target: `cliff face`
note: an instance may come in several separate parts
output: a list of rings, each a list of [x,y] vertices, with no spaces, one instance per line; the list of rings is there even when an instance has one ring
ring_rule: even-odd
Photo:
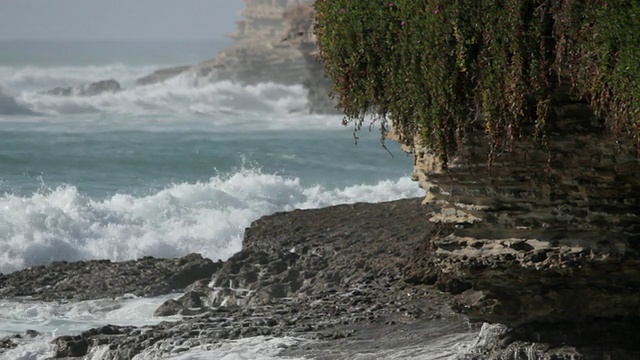
[[[287,9],[309,2],[304,0],[245,0],[245,7],[242,12],[242,20],[238,22],[236,31],[230,35],[235,43],[232,47],[221,52],[212,60],[199,65],[197,71],[200,76],[212,76],[219,79],[230,79],[252,84],[270,81],[285,84],[301,84],[305,77],[306,71],[304,60],[300,51],[283,40],[287,35],[288,27],[282,15]]]
[[[427,192],[425,202],[438,208],[429,219],[440,224],[441,230],[433,242],[426,244],[407,269],[407,278],[416,282],[437,282],[442,289],[458,294],[459,310],[467,314],[472,320],[503,323],[514,329],[513,339],[580,345],[617,344],[629,347],[627,334],[640,318],[640,168],[638,150],[631,138],[612,135],[602,118],[595,115],[585,103],[573,100],[561,93],[555,96],[553,109],[557,118],[556,127],[550,130],[548,145],[526,140],[518,142],[511,153],[498,154],[489,168],[487,157],[489,146],[486,136],[474,135],[445,171],[435,156],[424,148],[414,147],[415,162],[414,177]]]
[[[317,56],[319,51],[316,37],[314,33],[314,17],[315,13],[313,9],[310,5],[305,4],[297,7],[292,8],[285,12],[284,16],[289,26],[287,41],[293,46],[299,49],[303,57],[306,68],[306,76],[303,83],[308,91],[308,106],[311,112],[320,113],[337,113],[335,100],[329,97],[333,82],[324,72],[324,66]]]
[[[184,73],[192,73],[198,83],[220,80],[232,80],[247,84],[254,84],[266,82],[273,82],[288,85],[304,85],[308,92],[308,107],[311,113],[336,113],[334,101],[329,98],[332,82],[325,76],[323,66],[316,58],[317,50],[316,40],[313,34],[313,10],[311,6],[312,0],[244,0],[245,6],[241,13],[243,19],[238,21],[236,31],[229,35],[233,40],[233,45],[217,54],[213,59],[194,66],[178,67],[159,70],[138,80],[136,85],[147,85],[161,82]]]

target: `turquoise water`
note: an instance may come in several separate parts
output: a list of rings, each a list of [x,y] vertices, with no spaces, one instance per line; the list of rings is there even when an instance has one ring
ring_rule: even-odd
[[[109,259],[122,260],[148,256],[172,257],[197,252],[213,259],[225,259],[241,249],[244,229],[263,215],[300,208],[314,208],[361,201],[374,202],[425,195],[409,177],[413,159],[403,154],[396,143],[387,142],[393,158],[380,145],[378,133],[361,132],[359,144],[355,145],[351,129],[343,127],[339,116],[310,115],[304,110],[306,95],[303,86],[286,86],[270,83],[247,87],[229,82],[204,82],[185,76],[152,86],[135,87],[135,80],[161,67],[205,60],[218,44],[194,43],[0,43],[0,87],[23,107],[38,112],[37,116],[0,116],[0,274],[59,260]],[[32,329],[42,334],[32,339],[27,336],[18,347],[0,354],[0,359],[46,359],[53,356],[56,335],[74,334],[103,324],[144,325],[166,320],[153,317],[153,312],[167,297],[141,299],[126,296],[120,299],[105,299],[74,303],[0,301],[0,337]],[[280,350],[289,346],[304,346],[304,339],[259,337],[224,343],[214,348],[196,348],[177,355],[174,359],[278,359]],[[370,354],[369,358],[424,359],[452,359],[480,342],[477,332],[437,336],[415,346]],[[126,89],[122,92],[92,97],[54,97],[41,93],[54,87],[82,84],[105,79],[116,79]],[[140,354],[137,359],[157,359],[152,352]],[[91,358],[104,359],[99,349]]]
[[[185,75],[154,86],[135,87],[135,80],[163,66],[180,65],[182,59],[195,58],[215,49],[215,44],[197,43],[186,44],[156,43],[140,44],[32,43],[0,43],[0,86],[22,106],[37,112],[39,116],[0,116],[0,273],[53,261],[104,258],[120,260],[146,256],[177,256],[196,251],[212,258],[224,259],[240,249],[244,228],[261,216],[278,211],[362,201],[383,201],[423,194],[409,178],[413,161],[392,142],[387,143],[394,157],[381,148],[378,134],[364,132],[355,146],[351,129],[343,127],[339,116],[310,115],[304,110],[306,92],[302,86],[287,86],[271,83],[247,86],[229,82],[202,82]],[[54,97],[42,92],[57,86],[68,86],[115,78],[125,91],[92,97]]]

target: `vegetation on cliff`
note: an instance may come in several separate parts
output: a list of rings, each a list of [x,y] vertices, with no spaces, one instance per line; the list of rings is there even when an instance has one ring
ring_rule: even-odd
[[[356,129],[361,127],[366,114],[378,114],[385,132],[388,118],[403,142],[410,144],[416,139],[440,155],[445,165],[449,157],[464,143],[465,135],[471,132],[484,132],[491,141],[493,151],[508,149],[525,134],[534,134],[544,139],[554,119],[552,108],[555,91],[560,83],[570,83],[572,96],[589,102],[596,111],[606,116],[613,132],[632,133],[639,140],[640,129],[640,2],[621,0],[604,1],[596,0],[384,0],[317,0],[315,30],[327,73],[334,81],[333,92],[345,114],[345,121],[355,121]]]

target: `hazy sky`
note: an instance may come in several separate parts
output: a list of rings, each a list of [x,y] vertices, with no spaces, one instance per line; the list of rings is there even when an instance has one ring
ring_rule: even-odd
[[[64,39],[147,40],[217,39],[234,30],[238,14],[243,5],[242,0],[0,0],[0,39]]]

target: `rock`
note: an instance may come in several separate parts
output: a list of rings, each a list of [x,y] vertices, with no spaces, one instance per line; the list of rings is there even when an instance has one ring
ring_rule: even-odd
[[[104,80],[84,85],[80,85],[69,87],[57,87],[46,92],[46,94],[56,96],[94,96],[109,93],[115,93],[122,90],[120,84],[114,80]]]
[[[206,295],[199,292],[188,292],[184,295],[176,300],[171,299],[162,304],[154,313],[154,316],[160,317],[177,315],[182,313],[182,310],[189,309],[187,310],[198,309],[205,307],[202,298]]]
[[[129,359],[143,351],[146,358],[164,358],[198,346],[215,344],[221,341],[257,336],[302,338],[331,341],[357,337],[369,346],[385,334],[424,334],[419,324],[437,315],[448,322],[452,332],[466,329],[463,320],[444,309],[451,296],[420,286],[413,288],[402,280],[403,267],[416,249],[425,241],[424,219],[428,209],[420,205],[420,198],[379,204],[361,204],[345,205],[324,209],[279,213],[256,220],[246,231],[243,249],[222,264],[208,281],[198,280],[188,287],[197,291],[187,293],[179,299],[166,302],[155,313],[159,316],[179,314],[188,316],[180,320],[142,328],[119,329],[121,334],[105,335],[104,331],[85,332],[82,337],[90,346],[109,345],[106,359]],[[60,338],[60,342],[72,342],[65,349],[76,344],[78,338]],[[391,348],[398,337],[386,344]],[[188,264],[192,260],[184,259],[181,263]]]
[[[305,4],[291,8],[285,12],[284,17],[288,25],[286,43],[300,50],[305,62],[307,71],[303,84],[307,90],[307,105],[309,112],[314,113],[336,114],[340,112],[336,107],[337,103],[330,95],[333,83],[325,74],[324,70],[324,66],[318,57],[319,50],[317,44],[314,28],[314,12],[313,7],[309,4]]]
[[[80,336],[75,337],[69,336],[64,336],[55,340],[55,350],[56,357],[61,358],[66,358],[81,357],[86,355],[88,351],[89,347],[88,341]]]
[[[222,266],[220,262],[216,263],[197,254],[193,254],[177,259],[158,259],[151,257],[122,262],[112,262],[107,260],[95,261],[82,261],[73,263],[63,262],[55,262],[46,266],[38,266],[8,274],[0,277],[0,298],[29,296],[36,300],[43,300],[47,301],[64,299],[77,301],[82,300],[119,297],[129,293],[139,296],[156,296],[182,290],[192,282],[199,279],[207,279]]]
[[[159,317],[171,316],[179,314],[179,312],[185,307],[181,303],[175,300],[171,299],[166,301],[159,307],[154,311],[154,316]]]
[[[191,66],[178,66],[164,69],[156,70],[151,74],[136,80],[136,86],[143,86],[155,84],[160,83],[175,77],[191,69]]]
[[[288,9],[310,2],[306,0],[289,0],[277,1],[247,0],[241,13],[242,19],[238,21],[236,31],[229,35],[233,40],[233,46],[222,51],[213,59],[198,65],[192,69],[201,78],[210,77],[217,79],[233,80],[243,83],[252,84],[271,82],[289,85],[297,85],[302,84],[306,76],[306,67],[303,57],[299,50],[282,41],[287,36],[288,28],[283,18],[284,12]]]
[[[209,277],[223,266],[221,261],[214,263],[209,259],[205,259],[199,254],[191,254],[176,260],[177,269],[168,280],[169,286],[175,289],[183,289],[198,280],[211,278]]]
[[[415,283],[437,283],[441,289],[458,295],[456,308],[474,321],[505,324],[510,330],[511,341],[542,342],[553,347],[565,343],[589,354],[595,347],[634,350],[631,345],[639,341],[633,335],[640,315],[640,245],[640,211],[640,162],[635,141],[622,135],[616,137],[607,131],[602,118],[596,117],[586,104],[572,100],[559,89],[553,104],[558,120],[551,125],[547,149],[534,141],[522,139],[514,147],[513,151],[497,155],[490,168],[486,167],[489,143],[484,137],[469,135],[468,150],[462,150],[445,171],[432,153],[419,147],[413,150],[416,161],[414,176],[427,191],[425,202],[435,209],[428,220],[439,224],[433,241],[423,245],[406,267],[405,280]]]

